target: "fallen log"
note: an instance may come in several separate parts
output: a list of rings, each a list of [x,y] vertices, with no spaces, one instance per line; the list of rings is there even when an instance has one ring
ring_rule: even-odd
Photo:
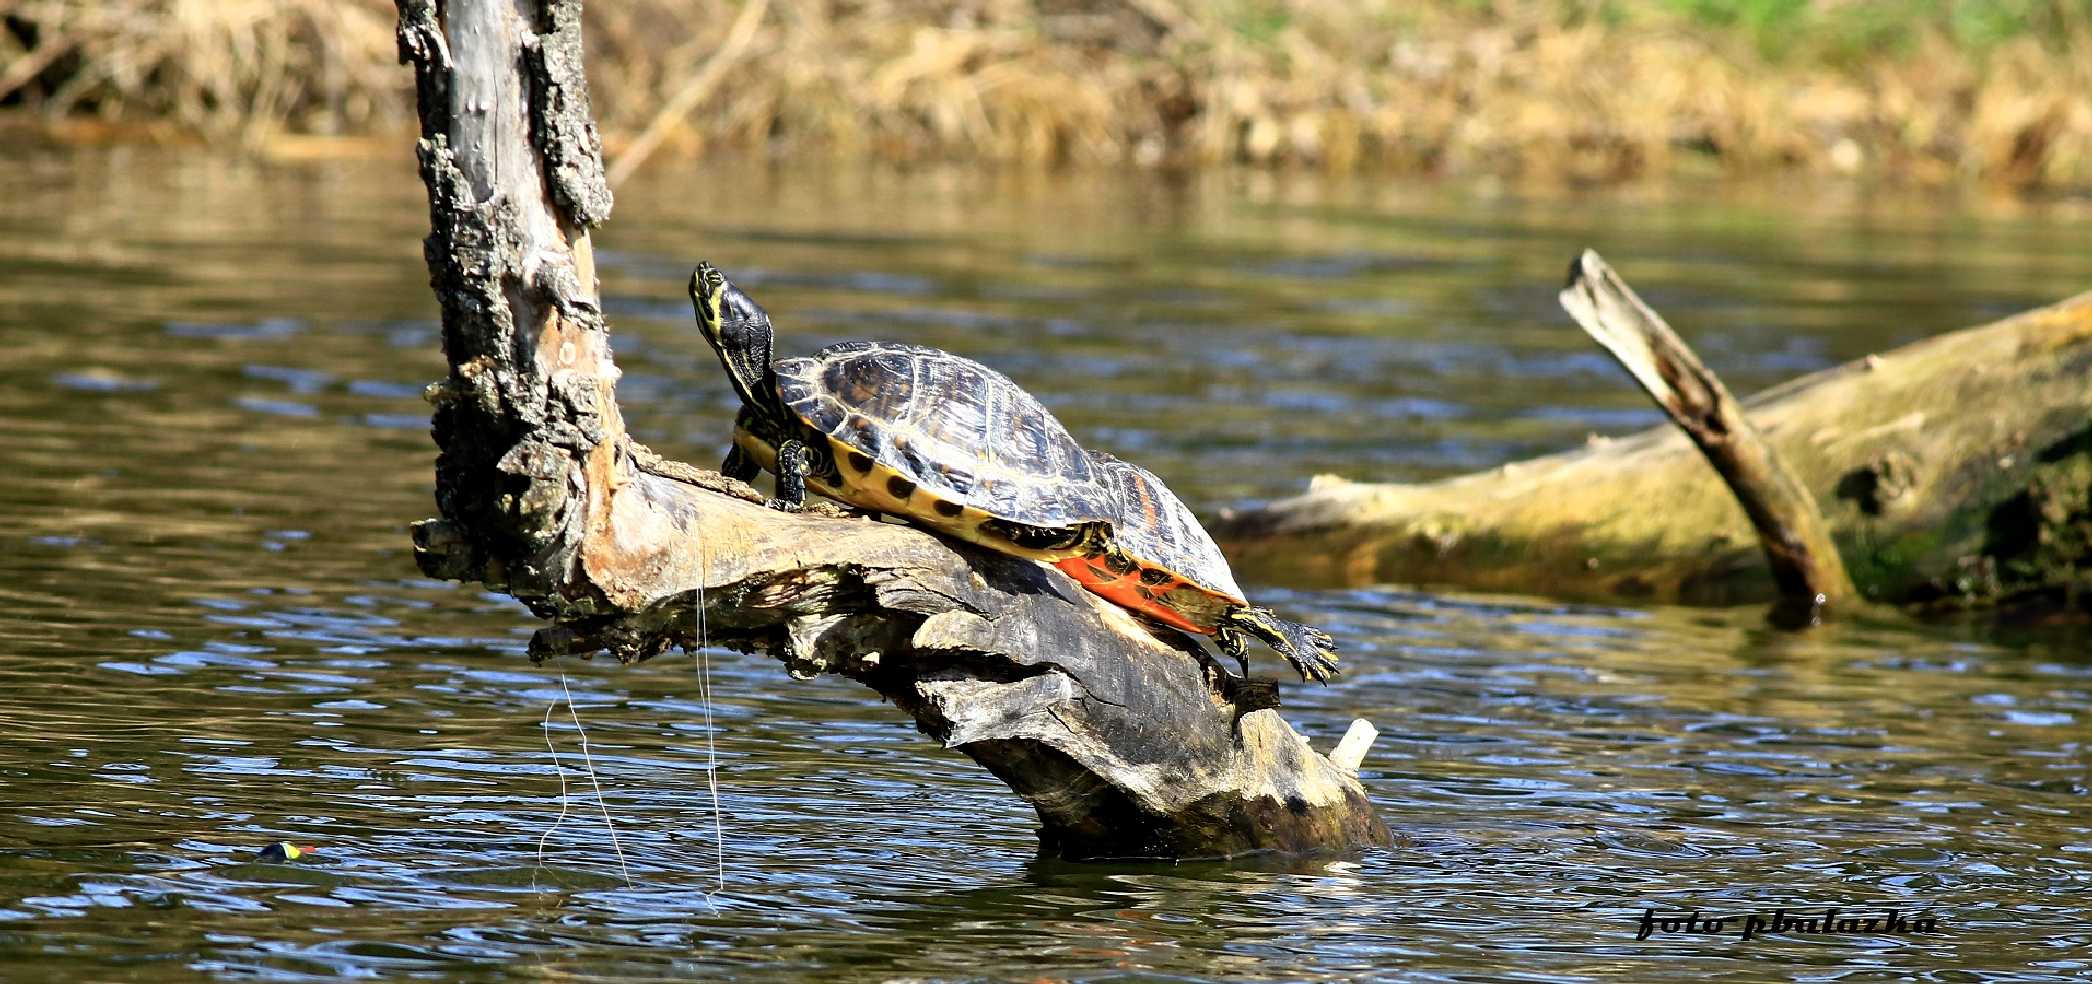
[[[1862,596],[1872,601],[1933,607],[2070,604],[2092,592],[2092,441],[2092,293],[1992,324],[1939,336],[1788,382],[1743,403],[1748,419],[1821,510],[1837,552]],[[1367,484],[1321,475],[1303,495],[1220,516],[1211,528],[1232,561],[1265,577],[1323,586],[1397,582],[1577,598],[1723,604],[1772,601],[1776,588],[1750,517],[1687,436],[1665,425],[1619,439],[1595,439],[1583,448],[1425,484]]]
[[[1070,859],[1227,856],[1255,851],[1346,852],[1390,840],[1354,774],[1372,729],[1355,727],[1336,762],[1316,751],[1272,709],[1269,688],[1233,684],[1190,639],[1151,629],[1050,568],[827,507],[794,516],[763,508],[755,490],[711,471],[664,460],[628,437],[613,388],[618,375],[597,296],[589,229],[607,217],[611,204],[582,70],[577,0],[399,0],[401,57],[417,72],[420,173],[429,190],[432,231],[424,249],[441,311],[449,377],[432,388],[439,517],[414,525],[416,560],[430,576],[484,582],[550,621],[531,641],[533,659],[608,652],[628,662],[703,642],[769,652],[797,676],[833,671],[864,683],[913,716],[920,729],[989,768],[1038,810],[1042,853]]]

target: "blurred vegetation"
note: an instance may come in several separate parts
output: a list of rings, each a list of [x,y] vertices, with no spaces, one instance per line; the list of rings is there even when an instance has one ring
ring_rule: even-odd
[[[1774,60],[1816,59],[1853,65],[1884,52],[1906,54],[1917,51],[1922,43],[1937,38],[1954,46],[1979,53],[2019,38],[2051,41],[2059,48],[2064,40],[2081,34],[2092,19],[2092,3],[2087,0],[1909,0],[1827,3],[1816,0],[1664,0],[1657,7],[1685,15],[1692,23],[1713,29],[1741,31],[1762,54]],[[1611,2],[1607,7],[1624,10],[1637,5]]]
[[[1975,179],[2017,186],[2092,186],[2092,0],[1441,0],[1424,4],[1327,0],[744,0],[600,0],[587,8],[596,104],[612,146],[644,130],[684,153],[723,149],[765,154],[1190,167],[1223,162],[1613,180],[1683,170],[1828,170],[1923,182]],[[410,78],[394,61],[391,3],[376,0],[0,0],[0,104],[91,136],[107,128],[265,144],[281,134],[393,133],[410,122]],[[729,64],[710,64],[742,12],[760,14]]]

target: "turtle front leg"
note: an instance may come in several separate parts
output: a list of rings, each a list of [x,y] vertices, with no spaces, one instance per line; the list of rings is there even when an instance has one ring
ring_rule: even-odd
[[[765,501],[767,507],[789,512],[797,512],[803,508],[806,498],[806,477],[809,472],[808,449],[804,443],[796,439],[787,439],[778,446],[776,454],[776,497]]]
[[[1250,675],[1250,669],[1248,653],[1248,637],[1240,630],[1230,625],[1222,625],[1216,631],[1214,636],[1217,647],[1225,654],[1234,658],[1240,663],[1243,679],[1247,680]]]
[[[1339,672],[1333,639],[1321,630],[1282,619],[1267,608],[1240,607],[1228,611],[1225,617],[1229,626],[1262,640],[1292,665],[1305,681],[1326,683]]]
[[[727,477],[744,482],[749,482],[760,474],[761,468],[754,458],[737,443],[731,446],[720,468],[721,473]]]

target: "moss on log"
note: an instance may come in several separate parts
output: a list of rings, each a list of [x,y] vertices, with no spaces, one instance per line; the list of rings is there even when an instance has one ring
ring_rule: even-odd
[[[1749,418],[1820,505],[1853,583],[1873,601],[1934,606],[2065,603],[2092,596],[2092,507],[2086,496],[2092,469],[2092,293],[1990,324],[1938,336],[1783,384],[1744,402]],[[1300,496],[1222,516],[1213,529],[1232,560],[1263,575],[1314,584],[1416,583],[1578,598],[1738,604],[1773,599],[1775,587],[1748,517],[1690,440],[1667,425],[1583,448],[1426,484],[1368,484],[1321,476]]]

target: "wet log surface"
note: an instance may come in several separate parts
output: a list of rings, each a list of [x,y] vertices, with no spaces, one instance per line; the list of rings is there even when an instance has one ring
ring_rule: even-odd
[[[2092,599],[2092,293],[1990,324],[1941,335],[1786,383],[1742,402],[1750,421],[1819,507],[1852,581],[1867,600],[1929,608],[2068,609]],[[1360,483],[1320,476],[1303,495],[1219,517],[1210,527],[1234,562],[1304,584],[1412,583],[1606,600],[1738,603],[1774,600],[1776,589],[1750,518],[1692,441],[1668,424],[1618,439],[1595,439],[1582,448],[1426,484]]]
[[[1369,727],[1332,763],[1270,709],[1268,688],[1232,686],[1192,640],[1143,624],[1052,569],[829,507],[794,516],[763,508],[755,491],[712,471],[664,460],[628,438],[615,398],[616,369],[597,299],[589,230],[611,207],[581,68],[577,4],[552,0],[399,0],[401,55],[416,71],[421,126],[420,165],[432,206],[426,256],[442,315],[449,378],[433,387],[439,517],[415,525],[416,560],[430,576],[478,581],[520,599],[549,623],[531,642],[534,659],[605,652],[633,661],[696,642],[701,619],[705,641],[771,653],[795,675],[837,672],[871,687],[913,717],[920,729],[989,768],[1038,810],[1042,853],[1065,858],[1204,857],[1263,851],[1345,853],[1390,840],[1354,774]]]

